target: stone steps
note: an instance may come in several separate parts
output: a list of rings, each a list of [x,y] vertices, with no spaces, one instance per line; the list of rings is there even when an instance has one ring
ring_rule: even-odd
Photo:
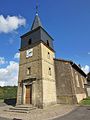
[[[31,105],[18,105],[14,107],[16,108],[30,108],[34,107],[34,106],[30,104]]]
[[[12,107],[5,111],[11,112],[24,113],[30,113],[30,111],[35,109],[37,108],[31,105],[17,105],[19,106]]]

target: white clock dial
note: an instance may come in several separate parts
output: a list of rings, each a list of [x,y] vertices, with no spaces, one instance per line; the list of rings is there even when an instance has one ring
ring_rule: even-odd
[[[26,51],[26,58],[34,56],[33,55],[33,49],[30,49]]]

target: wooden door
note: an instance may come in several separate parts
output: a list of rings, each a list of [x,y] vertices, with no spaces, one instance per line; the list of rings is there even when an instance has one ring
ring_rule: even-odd
[[[31,85],[26,85],[26,104],[31,104],[31,99],[32,101],[31,95],[32,97],[32,89]]]

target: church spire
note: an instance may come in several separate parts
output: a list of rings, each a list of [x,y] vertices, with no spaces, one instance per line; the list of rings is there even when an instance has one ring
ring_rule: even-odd
[[[36,13],[35,18],[32,25],[31,30],[33,30],[40,26],[42,27],[42,24],[38,15],[38,13]]]
[[[36,13],[35,18],[32,25],[31,30],[33,30],[40,26],[42,27],[42,24],[39,17],[38,12],[38,0],[36,0]]]

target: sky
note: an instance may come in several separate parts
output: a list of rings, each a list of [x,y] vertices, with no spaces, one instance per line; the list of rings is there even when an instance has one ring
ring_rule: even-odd
[[[90,71],[90,0],[58,0],[54,1],[50,0],[38,0],[38,4],[39,8],[38,13],[44,28],[54,39],[54,48],[56,52],[56,57],[59,58],[73,61],[77,64],[81,65],[83,70],[87,73]],[[29,31],[30,31],[32,23],[34,19],[36,11],[36,0],[0,0],[0,84],[1,86],[8,85],[17,85],[18,76],[19,56],[20,40],[20,36]]]

